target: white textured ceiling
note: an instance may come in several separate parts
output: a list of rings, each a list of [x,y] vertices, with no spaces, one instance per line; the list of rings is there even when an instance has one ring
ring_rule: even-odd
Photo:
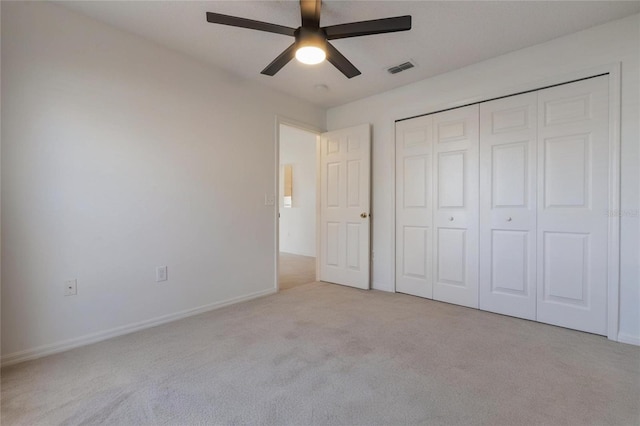
[[[60,1],[63,6],[184,53],[240,76],[324,107],[335,106],[423,79],[612,20],[640,12],[640,2],[636,1],[343,1],[323,0],[321,26],[410,14],[413,18],[411,31],[338,40],[332,42],[363,74],[349,80],[328,63],[312,66],[303,65],[293,60],[272,78],[259,72],[293,41],[292,37],[207,23],[204,12],[209,11],[280,24],[296,28],[300,25],[298,1],[250,1],[236,0],[203,2],[185,1]],[[409,60],[414,60],[418,67],[395,75],[387,74],[386,68]],[[323,93],[313,88],[319,84],[326,84],[330,90]]]

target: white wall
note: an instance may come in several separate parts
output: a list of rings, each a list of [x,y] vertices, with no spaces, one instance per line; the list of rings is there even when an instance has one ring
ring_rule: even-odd
[[[639,55],[640,49],[640,14],[534,46],[384,93],[328,110],[327,115],[328,131],[366,122],[373,123],[373,247],[375,255],[373,263],[373,287],[381,290],[394,291],[393,265],[394,199],[394,120],[431,112],[459,103],[509,94],[512,88],[529,85],[531,89],[538,87],[536,83],[579,71],[616,62],[622,62],[621,135],[622,171],[621,208],[633,214],[621,218],[621,259],[620,338],[640,344],[640,218],[632,213],[640,209],[639,107],[640,81]]]
[[[279,202],[281,215],[279,225],[279,249],[283,252],[315,257],[316,253],[316,144],[317,136],[312,133],[289,126],[280,125],[280,187]],[[283,166],[288,164],[292,166],[292,188],[293,192],[291,208],[284,208],[282,191],[284,186]]]
[[[130,330],[154,320],[169,319],[185,311],[273,291],[275,280],[275,206],[264,206],[265,194],[276,195],[275,126],[277,114],[323,129],[325,112],[319,108],[243,81],[152,43],[49,3],[2,2],[2,355],[5,363]],[[78,296],[63,297],[63,280],[78,279]],[[169,282],[155,283],[155,266],[168,265]]]

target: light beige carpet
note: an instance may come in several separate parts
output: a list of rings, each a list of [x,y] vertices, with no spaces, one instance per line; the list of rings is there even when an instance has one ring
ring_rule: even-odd
[[[312,257],[282,252],[279,253],[279,288],[281,291],[290,289],[297,286],[314,282],[316,278],[315,270],[316,266],[316,258]]]
[[[273,295],[2,370],[2,425],[109,424],[117,425],[194,424],[247,425],[401,425],[405,424],[498,425],[631,425],[640,422],[640,348],[611,342],[597,336],[399,294],[357,290],[323,283],[312,283]]]

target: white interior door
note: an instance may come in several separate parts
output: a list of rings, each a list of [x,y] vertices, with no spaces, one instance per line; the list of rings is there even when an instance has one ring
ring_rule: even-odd
[[[478,308],[478,167],[479,107],[478,104],[455,109],[433,115],[434,159],[434,253],[435,257],[433,299]]]
[[[542,322],[600,334],[606,334],[608,220],[607,214],[608,202],[609,145],[608,136],[608,78],[604,76],[538,91],[538,173],[537,288],[537,319]]]
[[[325,133],[321,135],[321,166],[320,177],[321,181],[320,212],[320,280],[365,289],[369,289],[370,279],[370,128],[368,123],[360,126]]]
[[[536,178],[537,91],[480,104],[480,266],[479,303],[480,309],[533,320],[536,316]]]
[[[432,164],[433,160],[432,127],[433,117],[429,115],[396,123],[396,291],[427,298],[433,298],[433,240]]]

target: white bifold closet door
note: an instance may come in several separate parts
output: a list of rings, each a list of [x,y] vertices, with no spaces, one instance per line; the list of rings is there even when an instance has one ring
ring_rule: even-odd
[[[532,320],[536,318],[536,195],[537,96],[535,92],[482,103],[480,109],[480,266],[479,304],[480,309]]]
[[[609,143],[608,134],[608,78],[603,76],[485,103],[480,106],[480,183],[481,187],[480,208],[480,308],[486,310],[599,334],[606,334],[608,222],[606,213],[608,206]]]
[[[537,320],[543,322],[599,334],[607,334],[607,279],[609,182],[609,121],[608,79],[606,75],[538,91],[538,105],[537,272]]]
[[[478,104],[396,123],[396,291],[471,307],[478,307],[478,135]]]
[[[427,298],[433,298],[433,203],[432,199],[433,165],[433,139],[432,130],[433,116],[429,115],[396,123],[396,291]]]
[[[479,107],[478,104],[433,114],[434,176],[434,272],[433,299],[470,307],[478,308],[478,183]]]
[[[471,307],[478,307],[478,104],[396,123],[396,291]]]
[[[599,334],[607,333],[607,311],[609,174],[610,170],[608,76],[601,76],[403,121],[396,124],[396,291]]]

